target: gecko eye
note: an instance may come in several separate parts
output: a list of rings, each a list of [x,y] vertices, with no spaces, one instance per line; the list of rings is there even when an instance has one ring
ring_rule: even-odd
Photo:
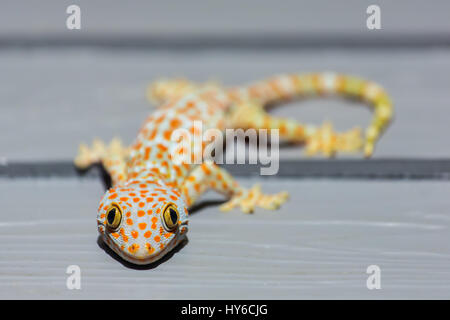
[[[172,231],[178,226],[179,214],[174,204],[171,204],[167,205],[162,214],[164,224],[165,228],[169,231]]]
[[[116,229],[120,224],[122,217],[122,212],[121,208],[118,204],[114,203],[113,202],[107,212],[106,219],[107,226],[112,229]]]

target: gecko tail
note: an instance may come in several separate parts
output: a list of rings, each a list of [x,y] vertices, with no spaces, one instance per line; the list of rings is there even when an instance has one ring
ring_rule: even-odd
[[[374,82],[354,76],[329,72],[321,73],[289,74],[276,76],[262,81],[257,82],[245,87],[232,88],[229,92],[230,97],[236,101],[256,100],[259,104],[265,105],[293,99],[299,97],[337,95],[361,100],[372,106],[374,114],[370,125],[366,128],[364,138],[364,153],[366,157],[370,157],[374,150],[375,144],[383,132],[387,128],[393,117],[393,106],[390,97],[382,87]]]

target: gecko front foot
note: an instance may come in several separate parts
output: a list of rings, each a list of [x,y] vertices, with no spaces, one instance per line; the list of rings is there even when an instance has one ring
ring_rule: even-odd
[[[322,127],[316,129],[306,140],[306,154],[309,156],[322,152],[325,156],[330,157],[334,156],[338,151],[349,152],[356,152],[361,150],[363,143],[361,129],[357,127],[343,133],[337,133],[334,131],[331,123],[325,122]]]
[[[120,156],[124,157],[127,152],[127,149],[123,147],[121,142],[119,138],[113,138],[108,146],[102,141],[95,138],[92,144],[92,148],[90,148],[84,143],[80,144],[78,153],[74,161],[75,166],[80,169],[85,169],[95,163],[101,162],[106,157]]]
[[[289,196],[287,192],[283,191],[276,194],[268,195],[261,193],[260,185],[255,185],[249,189],[245,189],[235,195],[231,196],[233,197],[219,208],[222,211],[229,211],[235,207],[239,206],[243,212],[250,213],[254,211],[255,207],[260,207],[265,209],[272,210],[276,209],[287,200]]]

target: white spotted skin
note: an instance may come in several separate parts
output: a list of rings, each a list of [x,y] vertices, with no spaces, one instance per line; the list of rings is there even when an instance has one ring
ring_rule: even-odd
[[[228,100],[218,92],[212,92],[214,98],[210,101],[208,92],[200,92],[186,95],[175,102],[169,102],[147,118],[132,148],[131,154],[127,164],[127,172],[129,179],[124,185],[119,185],[108,190],[102,200],[97,214],[98,229],[105,243],[122,258],[134,264],[148,264],[159,260],[184,239],[188,230],[188,212],[185,199],[180,190],[180,186],[195,165],[177,165],[171,160],[170,151],[177,143],[171,140],[167,132],[179,128],[190,129],[197,120],[202,121],[203,131],[212,128],[224,128],[223,122],[224,114],[228,105]],[[174,232],[168,232],[164,227],[161,212],[170,203],[175,204],[179,214],[179,225]],[[113,202],[123,207],[123,215],[119,226],[114,231],[106,226],[107,213]],[[176,122],[176,126],[171,125]]]
[[[118,186],[108,190],[102,200],[103,205],[99,208],[97,218],[99,232],[107,245],[122,258],[135,264],[148,264],[160,259],[184,239],[188,230],[188,213],[183,197],[176,194],[173,189],[167,186],[161,180],[157,183],[146,183],[144,179],[132,181],[122,186]],[[175,205],[179,214],[178,227],[172,232],[166,229],[163,221],[162,210],[169,204]],[[122,210],[122,218],[119,226],[114,230],[108,227],[106,223],[107,210],[111,207],[112,203],[118,204]],[[132,200],[139,198],[138,202]],[[148,202],[147,199],[154,199]]]
[[[194,93],[186,95],[175,102],[170,102],[163,106],[149,117],[142,128],[135,142],[132,147],[131,158],[128,167],[128,175],[133,177],[133,173],[137,173],[138,178],[141,174],[145,175],[150,168],[157,168],[164,178],[166,182],[174,183],[178,188],[196,164],[191,164],[183,166],[177,166],[171,158],[170,153],[179,143],[171,140],[171,133],[176,129],[183,128],[189,131],[194,125],[194,121],[201,122],[202,132],[212,128],[223,130],[225,129],[225,124],[223,120],[229,104],[225,98],[218,104],[207,99],[201,96],[201,93]],[[175,127],[170,125],[175,121],[178,123]],[[215,97],[220,95],[214,92]],[[151,151],[146,155],[148,149]]]
[[[124,259],[135,264],[145,264],[153,262],[164,256],[186,237],[188,218],[187,204],[191,205],[199,194],[209,188],[213,188],[231,197],[243,190],[231,178],[223,179],[221,187],[203,184],[205,180],[189,185],[187,177],[196,178],[194,173],[196,168],[205,170],[203,174],[208,175],[211,169],[191,163],[179,164],[172,160],[171,153],[179,141],[172,141],[172,133],[177,129],[183,128],[191,132],[195,122],[201,121],[203,133],[209,129],[225,130],[232,119],[229,115],[250,102],[262,106],[298,96],[310,96],[332,93],[359,97],[367,100],[374,105],[375,115],[373,122],[368,128],[364,150],[366,156],[370,156],[373,152],[375,142],[392,117],[393,111],[390,99],[381,87],[368,81],[351,76],[329,73],[312,73],[308,74],[288,74],[270,78],[244,87],[225,89],[213,86],[202,87],[186,81],[169,81],[163,82],[153,88],[156,95],[164,98],[166,102],[146,120],[130,150],[123,176],[127,176],[127,181],[107,191],[98,209],[98,229],[107,245]],[[273,119],[258,111],[243,116],[255,117],[250,121],[253,127],[271,128],[275,124],[280,130],[280,136],[293,141],[313,141],[319,129],[312,125],[303,125],[289,119]],[[164,229],[161,213],[170,201],[177,209],[179,217],[177,229],[171,232]],[[118,228],[114,231],[106,226],[106,215],[113,202],[123,207],[123,214]],[[128,223],[126,219],[131,219],[133,223]],[[331,155],[327,148],[326,154]],[[206,143],[202,146],[205,151]],[[217,174],[214,179],[219,179]]]

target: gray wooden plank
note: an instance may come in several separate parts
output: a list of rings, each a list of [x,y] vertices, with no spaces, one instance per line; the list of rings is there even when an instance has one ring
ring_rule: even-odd
[[[100,0],[96,1],[82,0],[44,0],[30,10],[31,5],[26,0],[3,0],[0,15],[0,39],[18,40],[16,39],[43,40],[52,36],[61,39],[85,39],[91,37],[102,39],[129,39],[129,37],[147,37],[156,36],[167,39],[174,38],[180,40],[187,37],[193,39],[204,37],[211,38],[226,38],[246,35],[250,42],[253,37],[276,35],[296,35],[300,38],[342,37],[353,36],[357,40],[364,41],[364,37],[384,38],[395,34],[400,41],[406,37],[422,39],[441,34],[448,35],[450,24],[448,17],[450,6],[449,2],[444,0],[436,0],[431,3],[419,0],[375,1],[381,7],[382,31],[370,32],[366,27],[366,8],[374,2],[367,0],[328,1],[324,0],[286,0],[281,3],[269,0],[230,1],[224,0],[215,1],[201,0],[169,2],[161,0],[152,1],[138,0],[128,4],[122,1]],[[82,29],[78,31],[67,31],[65,23],[67,15],[66,8],[73,3],[79,5],[82,10]]]
[[[450,135],[450,130],[447,121],[449,117],[450,51],[442,48],[418,50],[401,49],[397,50],[267,50],[263,51],[243,50],[222,51],[216,50],[183,51],[179,52],[159,50],[123,50],[113,51],[84,49],[60,50],[4,50],[0,52],[0,105],[1,111],[0,126],[5,134],[0,136],[0,158],[11,161],[68,160],[75,155],[78,143],[82,141],[89,142],[95,136],[108,140],[115,136],[121,136],[127,144],[132,142],[144,118],[152,109],[145,98],[145,88],[152,81],[161,77],[185,76],[196,81],[216,79],[227,85],[238,85],[279,73],[329,70],[360,75],[381,83],[393,97],[396,113],[395,121],[383,137],[376,150],[375,157],[405,157],[444,158],[450,155],[446,137]],[[353,103],[331,99],[296,101],[274,110],[274,114],[293,117],[301,121],[319,124],[326,119],[335,121],[337,129],[344,130],[356,125],[367,126],[371,115],[367,109]],[[303,156],[301,146],[282,148],[280,155],[282,159],[298,159]]]
[[[449,230],[450,223],[449,182],[391,182],[284,180],[241,180],[244,185],[261,182],[265,191],[273,192],[285,189],[291,192],[291,200],[277,213],[258,210],[251,216],[235,211],[220,214],[216,205],[205,206],[191,215],[189,243],[170,258],[153,269],[131,269],[108,254],[98,245],[95,221],[95,209],[104,190],[98,181],[73,179],[18,179],[14,180],[0,180],[0,193],[4,195],[1,203],[6,210],[0,225],[2,246],[0,250],[0,298],[48,299],[113,298],[173,299],[232,298],[236,299],[353,298],[361,299],[426,298],[449,298],[450,273],[448,267],[450,261]],[[82,290],[70,290],[66,288],[66,267],[73,264],[81,266]],[[381,290],[367,290],[366,285],[366,267],[373,264],[381,267]],[[216,201],[222,198],[209,193],[203,200]]]

